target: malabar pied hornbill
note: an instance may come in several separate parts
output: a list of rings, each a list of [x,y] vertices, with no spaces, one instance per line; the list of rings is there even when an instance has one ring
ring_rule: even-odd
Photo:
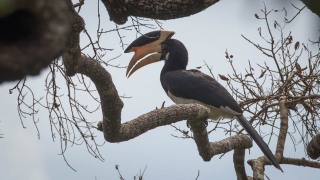
[[[126,73],[128,77],[141,67],[162,60],[166,60],[160,76],[161,85],[169,97],[177,104],[197,103],[205,106],[210,109],[210,119],[215,120],[221,118],[232,118],[236,117],[237,120],[254,140],[266,156],[276,168],[282,170],[276,159],[268,146],[243,115],[243,112],[238,104],[227,90],[214,79],[211,77],[197,70],[186,70],[188,59],[188,53],[186,47],[178,40],[170,38],[174,35],[174,31],[155,31],[142,35],[130,44],[125,51],[125,53],[134,51],[135,53],[128,66]]]

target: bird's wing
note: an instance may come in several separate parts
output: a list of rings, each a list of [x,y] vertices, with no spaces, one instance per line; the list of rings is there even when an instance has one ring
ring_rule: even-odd
[[[242,111],[238,104],[227,90],[214,79],[211,77],[197,70],[175,70],[177,71],[172,71],[165,73],[161,81],[164,89],[168,95],[170,93],[177,97],[189,99],[199,101],[205,104],[205,105],[209,105],[219,109],[222,108],[229,108],[237,113],[242,113]]]

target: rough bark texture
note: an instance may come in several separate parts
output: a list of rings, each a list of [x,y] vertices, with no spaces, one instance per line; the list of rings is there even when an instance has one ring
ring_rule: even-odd
[[[252,167],[253,171],[253,179],[256,180],[264,180],[264,170],[265,170],[264,168],[267,163],[268,162],[269,162],[267,158],[264,156],[258,158],[257,159],[251,160],[250,159],[249,163]]]
[[[27,75],[35,75],[39,73],[42,68],[47,66],[56,58],[60,56],[64,47],[69,31],[69,23],[66,17],[68,10],[65,0],[55,0],[57,1],[45,0],[39,1],[35,0],[31,0],[27,2],[23,0],[16,0],[14,3],[7,1],[2,2],[0,9],[3,9],[0,14],[0,83],[4,81],[20,79]]]
[[[175,105],[165,108],[155,110],[140,116],[132,120],[122,124],[118,131],[112,136],[108,135],[107,130],[108,132],[108,123],[103,121],[98,124],[98,129],[103,131],[105,134],[105,139],[110,142],[120,142],[129,140],[134,138],[150,130],[158,127],[167,125],[184,120],[188,118],[193,118],[197,119],[198,117],[207,118],[209,114],[209,110],[201,105],[193,104],[183,104],[179,105]],[[113,122],[109,122],[112,124]]]
[[[70,19],[70,24],[72,28],[68,39],[66,47],[64,49],[62,56],[63,61],[66,68],[66,73],[68,76],[72,76],[76,74],[76,70],[75,70],[77,63],[78,59],[82,58],[81,57],[80,40],[80,34],[83,30],[85,26],[85,23],[82,17],[78,15],[78,13],[73,9],[73,5],[71,1],[67,1],[69,10],[68,16]]]
[[[155,0],[152,1],[148,0],[138,0],[140,1],[132,0],[102,0],[102,1],[107,9],[111,20],[118,24],[124,24],[127,20],[129,16],[133,16],[144,17],[148,18],[165,20],[170,19],[174,19],[189,16],[197,13],[203,10],[219,1],[220,0],[187,0],[189,1],[181,0],[169,0],[171,1]]]
[[[123,103],[119,97],[118,93],[115,87],[110,74],[101,66],[99,62],[93,59],[83,56],[78,60],[76,64],[75,72],[86,75],[92,80],[95,85],[100,96],[102,113],[103,115],[103,129],[104,135],[106,140],[110,142],[115,142],[115,139],[120,135],[118,135],[121,124],[121,111],[123,107]]]
[[[233,157],[234,167],[236,172],[237,180],[246,180],[248,179],[245,169],[244,161],[245,155],[245,149],[235,149],[234,152]]]
[[[207,131],[206,127],[207,123],[207,118],[209,117],[209,113],[208,115],[208,116],[197,119],[189,120],[190,128],[191,126],[191,131],[193,132],[193,136],[199,152],[199,154],[203,159],[205,161],[210,161],[212,157],[210,149],[210,145]],[[209,112],[210,114],[210,111],[208,111]]]
[[[250,137],[246,135],[237,135],[233,136],[226,138],[223,140],[216,142],[211,142],[210,144],[212,151],[212,153],[215,155],[225,153],[235,149],[244,149],[251,148],[252,146],[252,141]]]
[[[288,130],[288,113],[289,115],[288,109],[286,103],[286,98],[285,96],[281,96],[279,100],[280,119],[280,128],[277,145],[276,149],[276,153],[275,154],[278,159],[281,159],[283,156],[285,145],[286,138]]]

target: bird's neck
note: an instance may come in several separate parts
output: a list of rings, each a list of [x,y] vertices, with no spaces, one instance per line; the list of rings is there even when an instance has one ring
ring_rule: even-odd
[[[166,62],[165,63],[162,69],[160,76],[160,80],[163,87],[166,92],[167,90],[164,85],[163,80],[166,73],[179,70],[186,70],[186,67],[188,63],[188,52],[185,50],[183,49],[179,51],[174,51],[169,53],[169,59],[164,61]]]
[[[187,52],[175,52],[177,51],[169,53],[169,59],[164,61],[166,62],[165,63],[162,69],[161,73],[161,77],[165,75],[167,72],[179,70],[186,70],[186,68],[188,61],[188,56]]]

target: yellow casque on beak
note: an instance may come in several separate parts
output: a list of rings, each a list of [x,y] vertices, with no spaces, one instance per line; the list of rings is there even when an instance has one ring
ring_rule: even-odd
[[[149,33],[146,34],[140,37],[131,43],[128,47],[125,52],[135,52],[135,53],[130,62],[127,69],[126,74],[128,78],[136,71],[146,65],[157,62],[161,60],[161,43],[169,39],[174,35],[174,31],[166,31],[162,30],[160,31],[156,31]],[[155,34],[161,34],[157,36],[159,37],[152,37],[148,36],[152,33]],[[140,60],[141,60],[137,65],[136,63]],[[153,41],[151,40],[156,39]]]

